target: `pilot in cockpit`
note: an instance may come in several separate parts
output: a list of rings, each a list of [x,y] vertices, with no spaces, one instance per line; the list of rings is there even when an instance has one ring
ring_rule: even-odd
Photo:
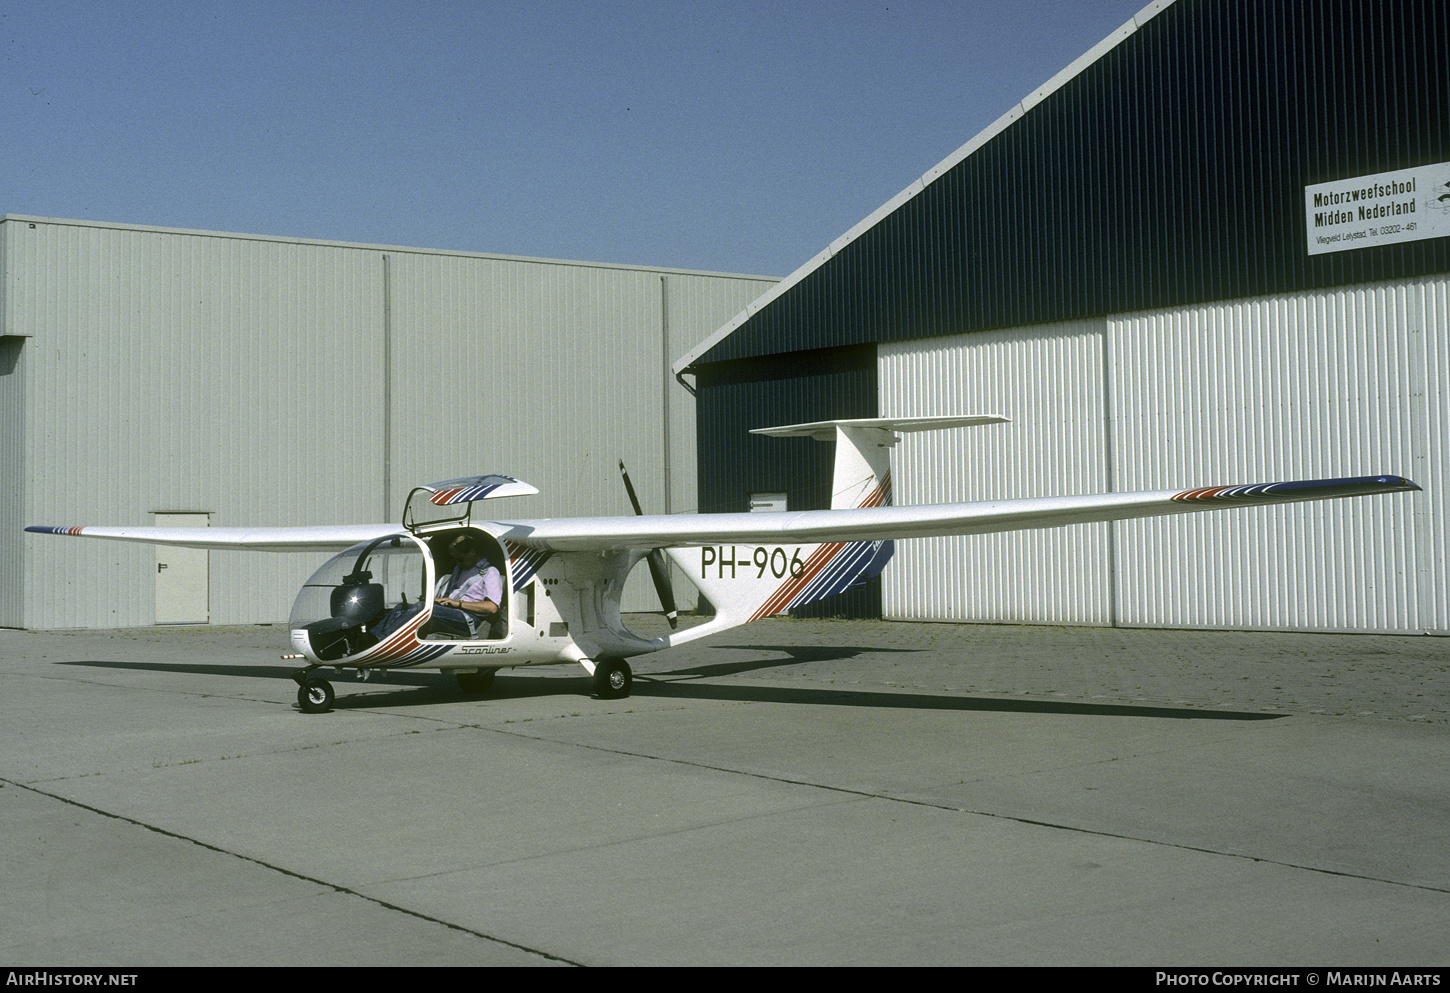
[[[488,637],[488,628],[497,618],[502,597],[502,578],[499,570],[483,557],[482,542],[476,536],[465,534],[456,538],[448,547],[455,564],[454,572],[440,578],[436,584],[433,614],[430,629],[431,633],[452,635],[462,638],[477,638],[482,627],[484,637]]]
[[[501,572],[483,557],[483,542],[476,536],[464,534],[454,539],[447,549],[455,564],[453,571],[438,580],[435,587],[433,613],[425,633],[450,639],[502,638],[499,612],[503,596]],[[369,628],[369,633],[378,641],[383,640],[420,612],[423,603],[408,604],[405,599]]]

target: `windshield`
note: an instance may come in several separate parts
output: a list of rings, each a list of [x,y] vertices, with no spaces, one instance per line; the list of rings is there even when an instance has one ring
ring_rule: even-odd
[[[305,629],[311,633],[311,642],[320,658],[340,658],[360,651],[369,644],[359,637],[361,628],[373,622],[399,603],[427,602],[430,588],[427,556],[418,541],[408,534],[398,534],[353,546],[328,561],[305,583],[294,604],[289,626],[294,630]]]

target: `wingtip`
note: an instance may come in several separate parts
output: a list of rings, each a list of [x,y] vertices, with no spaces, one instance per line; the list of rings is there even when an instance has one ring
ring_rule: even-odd
[[[1376,484],[1397,490],[1410,491],[1422,491],[1422,487],[1406,477],[1390,474],[1371,477],[1364,477],[1363,482]]]

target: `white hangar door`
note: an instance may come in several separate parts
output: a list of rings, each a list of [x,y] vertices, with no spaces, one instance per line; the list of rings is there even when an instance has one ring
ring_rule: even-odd
[[[156,546],[155,602],[155,624],[203,624],[209,622],[209,554],[206,550]],[[209,527],[209,513],[155,513],[156,526],[187,527]]]
[[[891,619],[1084,624],[1142,627],[1450,634],[1450,442],[1450,277],[1434,276],[880,345],[877,351],[881,417],[974,413],[1005,414],[1012,423],[907,435],[892,452],[897,505],[1167,489],[1251,482],[1398,474],[1415,479],[1424,492],[1097,524],[1030,532],[904,541],[883,576],[883,615]]]
[[[1009,423],[906,434],[892,452],[893,495],[897,506],[1111,492],[1103,373],[1105,320],[1088,320],[878,345],[879,412],[884,417],[998,413],[1011,419]],[[1094,523],[1045,530],[899,541],[895,558],[882,575],[883,616],[889,619],[1085,625],[1112,625],[1110,524]]]

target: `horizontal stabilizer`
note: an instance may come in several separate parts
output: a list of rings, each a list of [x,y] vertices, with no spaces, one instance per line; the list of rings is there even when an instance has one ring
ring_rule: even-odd
[[[1000,423],[1008,423],[1010,419],[997,415],[968,415],[964,416],[947,416],[832,420],[756,429],[752,429],[750,433],[776,437],[795,437],[806,436],[822,441],[833,441],[837,439],[837,428],[872,429],[900,433]]]
[[[892,504],[889,454],[903,433],[992,424],[1008,423],[1008,419],[998,415],[968,415],[832,420],[756,429],[750,433],[776,437],[809,437],[819,441],[836,441],[831,502],[831,509],[845,509],[875,507]]]

